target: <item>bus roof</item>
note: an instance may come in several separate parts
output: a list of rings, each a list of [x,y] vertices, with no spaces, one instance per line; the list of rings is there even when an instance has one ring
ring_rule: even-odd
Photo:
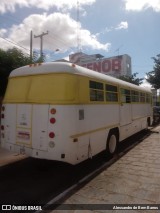
[[[152,91],[148,88],[141,87],[116,78],[111,76],[107,75],[88,69],[71,63],[65,62],[51,62],[47,63],[42,63],[29,65],[18,68],[12,71],[9,77],[9,78],[21,76],[25,76],[42,74],[57,73],[72,73],[80,75],[89,77],[90,78],[94,78],[95,80],[99,80],[106,81],[109,83],[113,84],[117,84],[124,87],[129,87],[129,88],[146,92],[150,92]]]

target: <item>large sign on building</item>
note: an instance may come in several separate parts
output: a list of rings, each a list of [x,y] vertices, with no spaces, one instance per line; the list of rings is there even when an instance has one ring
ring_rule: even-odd
[[[93,55],[89,55],[79,52],[81,53],[76,53],[69,56],[69,58],[70,62],[74,63],[92,70],[102,73],[110,75],[117,77],[122,75],[131,76],[132,73],[131,68],[131,58],[128,54],[116,56],[108,58],[104,58],[102,55],[98,54]]]

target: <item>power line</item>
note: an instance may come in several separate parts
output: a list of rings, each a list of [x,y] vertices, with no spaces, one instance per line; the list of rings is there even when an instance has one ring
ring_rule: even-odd
[[[17,46],[28,51],[30,50],[22,46],[17,43],[7,39],[0,36],[0,38],[4,40]],[[28,52],[27,54],[29,55]]]
[[[53,35],[57,35],[54,37],[54,41],[57,40],[58,41],[64,46],[68,49],[69,48],[71,48],[72,49],[64,39],[61,39],[56,36],[58,35],[54,34]],[[19,24],[19,22],[22,22],[22,20],[18,19],[20,18],[15,17],[12,15],[6,15],[9,17],[5,17],[13,20],[15,21],[15,22]],[[52,37],[50,33],[49,36],[52,40],[53,38],[53,36]],[[51,44],[52,43],[47,40],[48,41],[46,42]],[[29,26],[31,28],[31,27],[28,23],[27,26]],[[59,46],[56,47],[59,48]],[[77,26],[78,28],[78,23]],[[77,34],[78,36],[78,31]],[[33,29],[29,29],[31,30]]]
[[[53,32],[51,32],[53,33],[48,35],[50,39],[48,39],[44,42],[48,42],[46,43],[51,44],[50,46],[54,44],[55,44],[53,48],[54,49],[60,49],[61,51],[61,45],[62,47],[62,51],[64,48],[65,52],[70,50],[71,51],[75,51],[76,46],[73,47],[71,43],[68,40],[68,42],[58,36]],[[14,15],[8,15],[8,17],[5,17],[11,20],[13,20],[19,25],[21,22],[22,24],[23,18],[22,20],[18,18],[13,16]],[[79,33],[80,35],[80,30],[78,28],[78,24],[79,24],[77,21],[77,45],[78,47],[76,48],[80,49],[80,36],[78,40]],[[31,52],[31,50],[28,50],[28,49],[21,46],[15,42],[14,41],[10,41],[6,39],[6,41],[11,43],[19,47],[27,50],[27,52]],[[31,25],[27,23],[27,24],[25,23],[30,29],[32,32],[32,27]],[[79,5],[77,5],[78,7],[79,10]],[[78,17],[77,15],[77,19],[78,21]],[[57,44],[55,43],[59,43],[59,45]],[[77,2],[78,4],[80,3],[78,2]],[[73,44],[75,44],[74,41]],[[4,37],[3,39],[5,40]],[[79,46],[78,44],[79,42]],[[52,41],[53,39],[53,42]],[[31,57],[31,54],[30,55]]]

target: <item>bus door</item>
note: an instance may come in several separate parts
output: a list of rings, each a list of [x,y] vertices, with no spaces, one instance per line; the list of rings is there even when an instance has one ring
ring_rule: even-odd
[[[132,121],[131,103],[131,101],[130,90],[124,89],[121,88],[120,91],[120,126],[126,125],[131,123]]]

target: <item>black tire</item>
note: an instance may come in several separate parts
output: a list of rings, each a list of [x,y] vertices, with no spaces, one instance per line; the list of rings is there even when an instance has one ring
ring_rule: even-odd
[[[106,150],[108,155],[112,156],[117,152],[118,140],[118,135],[116,131],[110,131],[107,139]]]

